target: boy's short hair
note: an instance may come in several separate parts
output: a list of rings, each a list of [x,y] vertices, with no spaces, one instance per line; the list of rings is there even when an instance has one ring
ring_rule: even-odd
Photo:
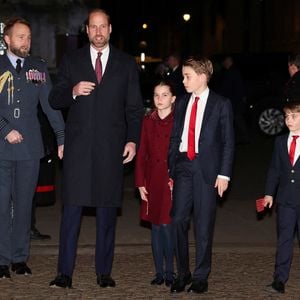
[[[284,108],[283,106],[283,110],[285,113],[288,109],[289,110],[293,112],[300,112],[300,98],[298,98],[300,97],[296,98],[285,103]]]
[[[295,65],[299,70],[300,68],[300,54],[291,54],[293,55],[289,55],[288,60],[288,65]]]
[[[184,61],[183,66],[187,67],[191,67],[197,74],[205,74],[207,78],[207,82],[209,81],[213,73],[213,65],[211,61],[207,58],[205,57],[201,57],[193,56]]]

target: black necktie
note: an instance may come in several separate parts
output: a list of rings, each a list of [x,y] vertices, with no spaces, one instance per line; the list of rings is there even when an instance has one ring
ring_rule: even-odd
[[[22,68],[21,65],[21,59],[17,59],[16,62],[16,70],[19,74]]]

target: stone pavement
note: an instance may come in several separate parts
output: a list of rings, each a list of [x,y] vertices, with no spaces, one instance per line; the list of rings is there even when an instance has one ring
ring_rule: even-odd
[[[113,274],[117,284],[116,288],[104,289],[97,286],[93,266],[93,254],[79,254],[77,258],[77,266],[73,278],[73,289],[50,288],[47,283],[52,280],[57,259],[57,255],[33,254],[30,259],[29,263],[33,271],[33,276],[27,277],[14,275],[11,280],[0,280],[1,299],[26,299],[30,300],[51,299],[164,299],[193,299],[197,298],[204,299],[300,299],[299,288],[300,273],[299,268],[300,258],[299,253],[295,255],[290,278],[286,287],[286,293],[281,296],[271,296],[262,290],[266,284],[270,282],[273,266],[274,252],[264,249],[241,250],[232,248],[226,249],[214,249],[212,271],[209,281],[209,292],[200,296],[187,294],[186,292],[176,295],[171,295],[168,288],[164,286],[151,286],[149,283],[152,278],[152,256],[142,245],[141,249],[137,249],[133,252],[116,253],[115,257]]]
[[[125,177],[124,204],[118,220],[113,276],[117,283],[116,288],[102,289],[96,285],[94,270],[95,219],[92,211],[87,211],[83,218],[79,242],[77,262],[73,277],[73,289],[68,290],[51,288],[48,285],[55,275],[56,271],[60,214],[60,197],[54,206],[37,208],[37,227],[43,233],[51,234],[51,241],[32,242],[30,259],[28,263],[34,274],[29,277],[19,277],[12,274],[12,280],[0,280],[0,299],[134,299],[192,299],[196,298],[205,299],[300,299],[300,255],[298,246],[295,242],[293,264],[285,295],[270,295],[263,291],[264,286],[271,282],[274,265],[274,260],[276,240],[275,221],[275,212],[266,215],[262,218],[257,218],[255,210],[255,199],[262,195],[263,191],[265,173],[272,148],[272,140],[266,139],[259,139],[250,145],[237,147],[236,161],[230,190],[226,199],[221,202],[218,208],[214,239],[212,272],[209,278],[209,292],[203,295],[190,295],[186,293],[171,296],[168,288],[164,286],[152,287],[150,282],[154,275],[153,263],[150,242],[150,230],[139,225],[139,201],[136,197],[133,187],[133,176],[131,172]],[[191,229],[190,234],[191,268],[194,264],[194,246],[193,233]]]

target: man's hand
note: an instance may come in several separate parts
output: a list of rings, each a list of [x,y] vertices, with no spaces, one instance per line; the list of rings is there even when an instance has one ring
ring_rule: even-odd
[[[59,147],[58,145],[58,155],[59,159],[62,159],[63,158],[64,150],[64,145],[60,145]]]
[[[123,160],[123,164],[125,164],[131,161],[134,157],[136,153],[136,144],[132,142],[128,142],[125,146],[124,149],[123,156],[125,159]]]
[[[228,180],[227,180],[223,178],[219,178],[219,176],[216,180],[215,185],[215,189],[216,187],[218,191],[218,195],[221,197],[222,197],[224,192],[227,190],[228,186]]]
[[[94,82],[84,81],[80,81],[80,82],[76,84],[73,88],[72,94],[73,92],[73,97],[82,96],[88,96],[93,91],[95,87],[95,83]]]
[[[5,138],[10,144],[14,144],[21,143],[23,139],[22,135],[16,130],[13,130],[9,132]]]
[[[273,204],[273,197],[269,195],[265,195],[264,200],[264,207],[268,207],[271,208]]]

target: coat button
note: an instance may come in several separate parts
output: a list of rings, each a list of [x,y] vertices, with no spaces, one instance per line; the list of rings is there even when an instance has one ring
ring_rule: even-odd
[[[293,168],[291,171],[291,173],[294,173],[295,172]]]
[[[293,179],[292,178],[291,183],[294,183],[296,181]]]

